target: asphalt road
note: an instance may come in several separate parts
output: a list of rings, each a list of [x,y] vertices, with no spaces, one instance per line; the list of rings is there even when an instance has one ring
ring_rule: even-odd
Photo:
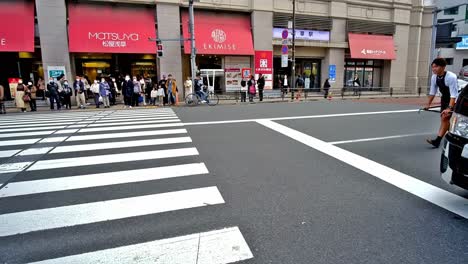
[[[458,189],[443,182],[438,172],[440,151],[429,148],[423,139],[433,136],[438,126],[437,113],[417,113],[418,105],[334,101],[328,102],[255,104],[225,106],[147,110],[59,113],[0,117],[0,193],[0,263],[23,263],[41,261],[45,263],[271,263],[289,264],[310,263],[468,263],[468,191]],[[457,197],[458,210],[443,207],[445,197]],[[42,143],[44,139],[57,142]]]

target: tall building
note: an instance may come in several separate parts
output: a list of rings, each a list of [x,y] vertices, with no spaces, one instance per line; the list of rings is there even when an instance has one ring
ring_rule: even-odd
[[[68,79],[74,78],[75,74],[85,75],[92,80],[103,76],[125,74],[145,76],[158,78],[164,74],[172,73],[177,80],[185,80],[190,74],[190,42],[178,39],[189,37],[188,16],[188,1],[176,0],[86,0],[1,0],[0,5],[0,83],[8,87],[8,78],[19,77],[25,79],[56,75],[64,71]],[[432,19],[431,9],[425,6],[425,0],[382,0],[376,1],[354,0],[296,0],[296,73],[304,77],[306,88],[319,89],[326,78],[331,78],[333,89],[351,85],[354,77],[358,75],[364,88],[379,89],[383,87],[416,92],[418,87],[427,85]],[[286,74],[291,82],[291,61],[282,60],[282,53],[288,54],[291,60],[291,43],[282,37],[291,37],[291,33],[282,36],[292,18],[292,0],[195,0],[195,32],[198,69],[205,74],[215,74],[214,88],[221,92],[236,91],[239,87],[242,73],[259,72],[269,73],[267,87],[275,89]],[[156,37],[162,40],[164,56],[157,59],[155,42],[148,40]]]
[[[441,23],[455,21],[459,21],[448,25],[445,29],[444,27],[437,29],[443,31],[450,31],[442,33],[451,34],[451,37],[462,37],[462,42],[456,44],[444,45],[438,45],[436,53],[440,56],[446,58],[448,64],[447,69],[458,74],[463,67],[468,65],[468,22],[464,21],[468,17],[466,5],[459,6],[447,9],[446,8],[464,4],[468,4],[468,0],[437,0],[436,4],[438,9],[446,9],[438,13],[437,18],[438,23]]]

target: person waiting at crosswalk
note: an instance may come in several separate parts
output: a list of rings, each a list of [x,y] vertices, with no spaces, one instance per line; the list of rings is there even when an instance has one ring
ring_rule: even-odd
[[[94,80],[94,82],[91,86],[91,89],[90,89],[94,96],[94,101],[97,109],[98,108],[100,107],[99,97],[100,97],[99,91],[100,93],[100,87],[99,82],[98,80]]]

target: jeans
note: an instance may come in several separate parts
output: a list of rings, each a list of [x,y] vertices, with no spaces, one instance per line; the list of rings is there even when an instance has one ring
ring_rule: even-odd
[[[196,91],[196,93],[202,100],[207,101],[208,101],[207,98],[207,96],[205,92],[201,91]]]
[[[36,99],[31,99],[29,103],[30,105],[31,111],[35,111],[37,110]]]
[[[54,101],[57,105],[57,110],[60,110],[61,109],[60,100],[58,94],[50,94],[49,101],[50,99],[50,109],[53,110],[54,110]]]
[[[258,92],[259,90],[259,101],[263,101],[263,89],[259,89]]]
[[[132,104],[132,97],[130,96],[124,96],[124,100],[125,106],[131,106]]]
[[[139,100],[140,94],[138,93],[134,93],[132,99],[132,103],[130,104],[134,107],[135,106],[139,106]]]
[[[242,91],[240,92],[241,96],[241,102],[246,102],[246,92],[245,91]]]

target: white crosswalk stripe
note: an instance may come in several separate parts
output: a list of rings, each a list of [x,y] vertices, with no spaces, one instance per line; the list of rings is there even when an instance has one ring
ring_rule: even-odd
[[[15,175],[0,191],[0,199],[8,199],[9,208],[0,212],[0,238],[21,239],[25,236],[33,236],[32,240],[24,241],[25,245],[36,241],[37,234],[46,233],[53,238],[63,235],[62,231],[67,229],[84,230],[98,225],[103,229],[115,230],[114,222],[149,217],[158,217],[171,212],[177,212],[182,215],[191,210],[202,210],[227,203],[218,187],[211,184],[205,186],[195,185],[190,179],[205,179],[210,176],[207,166],[200,160],[198,151],[183,124],[172,109],[124,110],[95,112],[44,114],[0,121],[0,175]],[[46,245],[31,252],[19,251],[10,262],[28,262],[48,264],[59,263],[153,263],[155,259],[164,264],[231,263],[254,258],[239,228],[235,226],[227,228],[223,224],[211,230],[197,230],[196,225],[186,226],[196,230],[181,235],[149,240],[134,240],[123,246],[94,251],[80,248],[73,251],[75,255],[57,254],[51,260],[41,253],[51,249]],[[178,180],[176,189],[142,190],[135,188],[135,184],[145,185]],[[113,236],[117,240],[127,239],[114,230]],[[110,241],[100,241],[96,234],[95,241],[102,244]],[[48,197],[63,197],[55,201]],[[76,239],[70,235],[64,235],[70,239]],[[114,193],[108,190],[121,190]],[[30,204],[31,199],[37,201]]]

